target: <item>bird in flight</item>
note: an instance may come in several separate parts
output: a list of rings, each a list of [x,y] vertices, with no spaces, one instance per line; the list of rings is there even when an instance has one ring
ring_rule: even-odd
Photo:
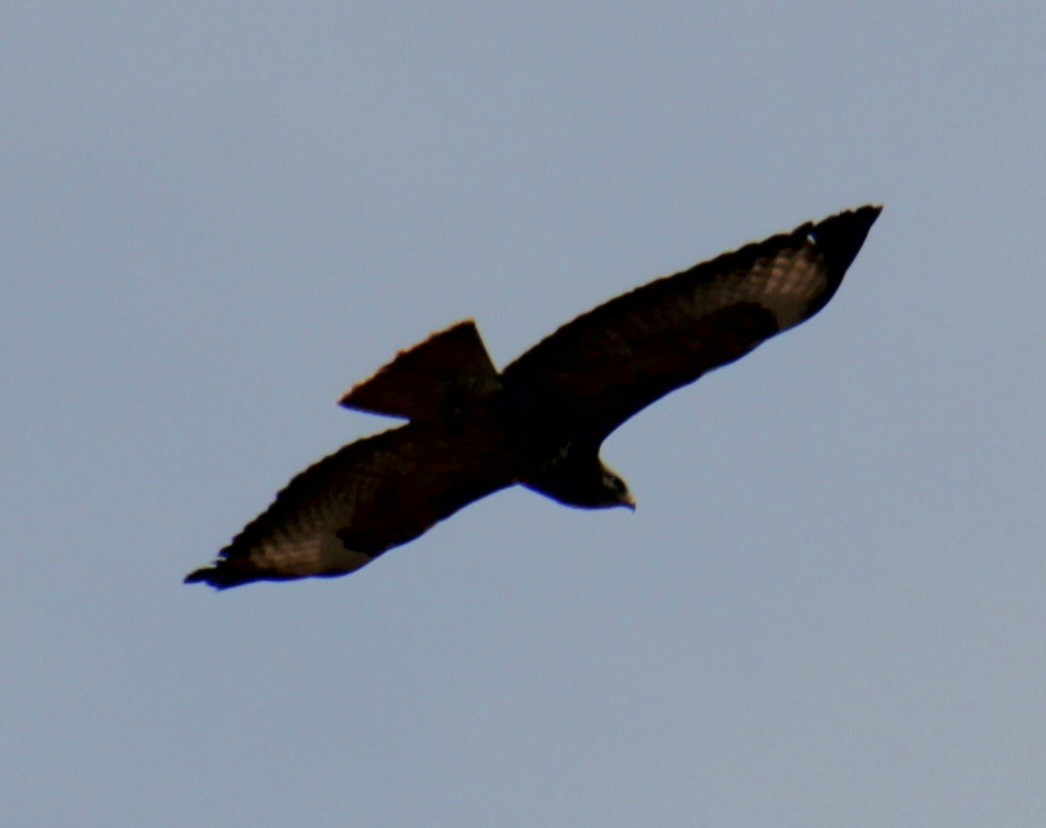
[[[517,483],[568,506],[584,508],[635,507],[626,483],[599,459],[600,445],[618,426],[659,398],[744,355],[769,338],[810,318],[829,303],[882,208],[865,205],[754,243],[618,296],[564,325],[499,372],[492,363],[473,321],[463,321],[406,351],[339,400],[347,408],[407,419],[408,423],[349,444],[295,476],[266,511],[249,524],[218,555],[216,561],[187,575],[186,583],[203,582],[221,590],[250,582],[340,576],[358,569],[391,549],[412,540],[468,504]]]

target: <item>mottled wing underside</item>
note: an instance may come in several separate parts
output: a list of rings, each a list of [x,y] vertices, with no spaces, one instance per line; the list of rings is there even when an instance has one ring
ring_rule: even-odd
[[[222,549],[215,564],[192,573],[186,582],[203,581],[220,588],[255,580],[282,580],[302,577],[341,575],[358,569],[390,548],[409,541],[469,503],[511,483],[498,465],[498,454],[480,439],[465,452],[459,439],[453,445],[424,427],[407,425],[350,444],[300,473],[279,493],[271,506]]]
[[[869,206],[803,225],[792,232],[749,245],[617,297],[568,323],[508,366],[502,376],[506,386],[524,390],[532,401],[563,418],[566,425],[602,439],[632,415],[671,391],[746,354],[768,338],[807,319],[821,309],[833,295],[881,209]]]

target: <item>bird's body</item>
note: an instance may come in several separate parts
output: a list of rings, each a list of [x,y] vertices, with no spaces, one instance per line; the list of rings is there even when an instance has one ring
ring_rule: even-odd
[[[493,365],[472,321],[462,322],[403,353],[371,379],[353,388],[341,401],[346,407],[409,419],[405,425],[350,444],[296,476],[265,513],[249,524],[220,554],[215,564],[192,572],[185,580],[225,588],[248,582],[346,574],[419,535],[469,503],[508,486],[521,484],[572,507],[593,508],[633,505],[626,484],[598,459],[600,443],[621,423],[663,395],[743,356],[768,338],[809,318],[829,302],[881,209],[866,206],[745,247],[617,297],[563,326],[499,373]]]

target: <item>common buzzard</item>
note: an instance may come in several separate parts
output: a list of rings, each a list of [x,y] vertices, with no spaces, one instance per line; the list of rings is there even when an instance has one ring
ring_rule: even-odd
[[[220,589],[255,581],[340,576],[360,568],[388,550],[412,540],[469,503],[518,483],[570,507],[597,508],[634,505],[625,482],[601,462],[598,452],[604,439],[627,419],[666,394],[750,352],[763,341],[814,316],[832,298],[882,208],[867,205],[750,245],[614,298],[557,330],[498,373],[472,321],[461,322],[405,352],[339,400],[344,407],[408,419],[405,425],[351,443],[297,475],[266,510],[221,550],[214,564],[191,572],[185,582],[205,582]]]

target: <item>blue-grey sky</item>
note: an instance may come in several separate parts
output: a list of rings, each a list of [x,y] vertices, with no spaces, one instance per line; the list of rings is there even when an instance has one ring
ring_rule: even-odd
[[[0,11],[0,432],[4,563],[0,589],[0,814],[5,825],[1040,826],[1046,809],[1046,336],[1046,51],[1046,13],[1040,1],[888,3],[4,3]],[[630,287],[765,236],[867,201],[886,207],[834,301],[814,320],[644,412],[609,439],[603,455],[630,483],[640,509],[584,514],[518,489],[489,498],[348,578],[214,591],[179,583],[258,513],[293,473],[334,448],[393,423],[336,408],[338,395],[432,331],[473,316],[500,365],[573,316]]]

